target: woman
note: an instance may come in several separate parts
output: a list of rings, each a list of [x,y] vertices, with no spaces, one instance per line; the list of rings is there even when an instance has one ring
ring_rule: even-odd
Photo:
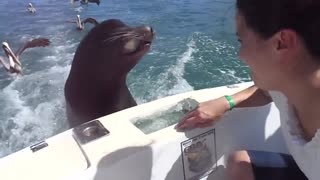
[[[252,79],[255,85],[236,94],[204,102],[180,121],[178,128],[183,129],[209,126],[219,119],[225,112],[234,107],[246,107],[263,105],[274,101],[280,112],[281,120],[281,128],[291,156],[282,154],[244,150],[232,153],[228,159],[227,172],[229,179],[243,179],[247,180],[260,179],[309,179],[313,180],[320,179],[320,130],[320,83],[320,0],[237,0],[236,4],[237,8],[236,20],[237,24],[237,35],[241,44],[238,56],[252,69]]]

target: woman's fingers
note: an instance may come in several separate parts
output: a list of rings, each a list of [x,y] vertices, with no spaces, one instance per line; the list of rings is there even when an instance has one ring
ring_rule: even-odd
[[[176,127],[178,129],[183,129],[200,128],[205,127],[212,126],[214,122],[216,122],[225,112],[226,111],[224,106],[223,103],[225,103],[225,98],[221,99],[216,99],[204,102],[199,104],[197,108],[190,112],[184,117],[179,122]],[[223,100],[223,102],[220,101]]]
[[[195,123],[196,118],[192,116],[190,117],[186,117],[188,118],[184,119],[180,122],[179,123],[177,126],[178,129],[185,129],[193,127]]]
[[[177,126],[179,127],[181,125],[185,123],[185,120],[186,122],[189,118],[194,116],[195,115],[195,111],[196,110],[192,111],[186,114],[180,121]]]
[[[200,112],[196,111],[197,110],[191,112],[180,121],[177,126],[178,129],[185,129],[199,127],[206,127],[212,125],[213,121],[208,115],[203,113],[198,113]]]
[[[197,124],[197,127],[201,128],[208,127],[213,125],[213,121],[209,120],[211,121],[204,122],[206,123],[201,123]]]

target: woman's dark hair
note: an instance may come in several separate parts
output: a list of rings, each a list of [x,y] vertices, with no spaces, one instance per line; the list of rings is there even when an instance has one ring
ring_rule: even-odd
[[[320,0],[237,0],[236,6],[240,14],[245,18],[246,24],[262,37],[262,38],[267,39],[279,31],[283,29],[292,29],[300,35],[304,41],[305,45],[309,51],[313,56],[320,57]]]

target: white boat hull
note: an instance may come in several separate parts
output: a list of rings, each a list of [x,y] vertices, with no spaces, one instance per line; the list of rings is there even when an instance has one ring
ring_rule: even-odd
[[[231,86],[227,86],[190,92],[168,97],[134,107],[103,117],[99,119],[102,125],[111,133],[100,138],[84,144],[75,139],[72,129],[45,140],[45,147],[31,150],[27,148],[3,158],[0,161],[0,179],[12,179],[53,180],[64,179],[103,180],[107,179],[124,180],[168,180],[201,179],[223,179],[225,159],[230,152],[242,149],[249,149],[288,153],[280,129],[279,112],[273,103],[261,107],[251,108],[237,108],[229,112],[217,123],[212,127],[182,132],[177,132],[173,125],[151,133],[145,134],[132,123],[133,119],[153,114],[169,107],[186,98],[192,98],[200,102],[228,94],[232,94],[253,84],[249,82]]]

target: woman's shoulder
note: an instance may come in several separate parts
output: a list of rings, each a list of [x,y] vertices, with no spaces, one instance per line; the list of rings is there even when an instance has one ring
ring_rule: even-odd
[[[268,91],[275,104],[279,110],[281,125],[282,132],[287,145],[290,152],[301,169],[307,175],[309,179],[319,179],[320,171],[317,169],[320,165],[320,129],[317,130],[317,132],[311,141],[306,141],[302,134],[302,128],[301,128],[296,115],[294,109],[288,102],[287,97],[283,93],[275,91]]]
[[[287,98],[283,93],[276,91],[269,91],[269,93],[275,104],[279,111],[282,130],[289,135],[290,135],[290,139],[295,142],[296,145],[299,144],[303,146],[312,142],[316,142],[316,144],[319,144],[319,149],[320,147],[320,128],[318,131],[312,140],[312,141],[307,142],[303,137],[303,132],[297,116],[292,105],[289,103]]]

